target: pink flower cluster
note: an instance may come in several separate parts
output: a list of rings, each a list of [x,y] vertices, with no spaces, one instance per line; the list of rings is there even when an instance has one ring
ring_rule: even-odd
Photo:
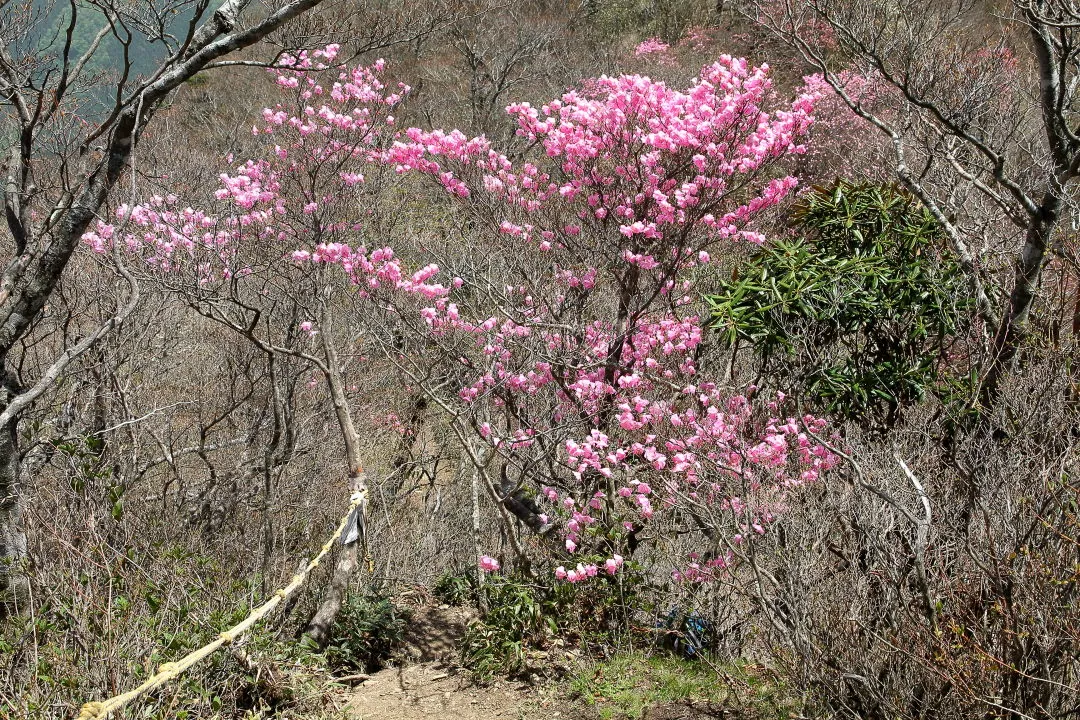
[[[554,573],[556,578],[574,583],[598,576],[600,568],[595,564],[578,563],[574,568],[568,570],[563,566],[559,566]],[[603,562],[603,569],[609,575],[613,575],[625,564],[622,555],[615,554]]]
[[[670,45],[655,37],[644,40],[635,47],[634,53],[636,57],[655,56],[664,56],[670,50]]]
[[[322,50],[281,58],[282,69],[272,70],[280,87],[294,96],[294,101],[263,110],[263,123],[252,128],[255,136],[266,139],[266,151],[261,158],[250,159],[219,175],[220,186],[212,195],[218,206],[215,212],[182,207],[176,195],[156,196],[134,207],[120,206],[112,222],[100,221],[82,238],[94,252],[104,252],[116,243],[162,271],[174,272],[193,266],[203,284],[228,279],[249,270],[243,255],[265,255],[266,248],[277,247],[294,261],[339,265],[361,282],[378,287],[384,283],[437,296],[441,291],[416,277],[408,277],[387,248],[370,252],[327,238],[360,228],[364,217],[356,217],[355,188],[366,180],[361,166],[369,162],[383,136],[394,124],[390,113],[410,89],[401,83],[391,92],[380,79],[385,62],[350,69],[332,70],[339,48],[333,44]],[[322,81],[328,73],[334,82]]]
[[[696,52],[704,52],[713,41],[706,28],[702,26],[691,26],[685,31],[684,35],[678,42],[679,48],[688,47]]]
[[[545,249],[564,246],[588,227],[605,231],[611,226],[628,240],[626,261],[647,265],[689,261],[665,246],[665,252],[642,252],[688,227],[696,227],[714,238],[740,238],[760,243],[761,236],[742,227],[756,214],[782,200],[797,184],[793,177],[775,178],[738,204],[727,200],[729,193],[777,159],[806,151],[801,141],[812,123],[813,91],[802,94],[787,110],[763,111],[772,89],[767,66],[751,69],[744,60],[727,56],[702,69],[701,77],[683,93],[643,76],[601,77],[590,82],[586,91],[571,91],[537,109],[526,102],[509,105],[508,110],[518,121],[518,135],[542,144],[548,158],[557,162],[557,175],[528,160],[517,167],[484,137],[470,138],[458,131],[410,129],[380,156],[398,172],[419,171],[436,178],[452,195],[466,199],[479,191],[526,212],[528,221],[501,220],[501,232],[540,244]],[[560,204],[571,221],[541,224],[538,212]]]

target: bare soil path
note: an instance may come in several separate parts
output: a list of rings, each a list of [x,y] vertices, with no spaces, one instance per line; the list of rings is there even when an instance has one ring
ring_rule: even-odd
[[[357,720],[409,720],[431,718],[442,720],[557,720],[568,716],[557,708],[551,692],[546,693],[523,683],[499,682],[487,687],[477,687],[457,665],[457,649],[466,625],[472,617],[468,611],[456,608],[423,606],[415,610],[403,641],[401,664],[378,672],[356,689],[348,707],[351,716]]]
[[[384,669],[358,688],[349,706],[350,714],[358,720],[411,720],[433,718],[441,720],[557,720],[568,715],[558,709],[556,699],[526,685],[510,683],[498,683],[488,687],[478,687],[472,684],[466,675],[439,663],[425,663],[403,667]]]
[[[466,625],[474,615],[463,609],[426,605],[416,609],[405,636],[398,664],[374,674],[353,691],[346,709],[352,720],[595,720],[601,717],[624,718],[621,714],[603,713],[569,697],[568,688],[558,684],[535,687],[526,683],[503,680],[488,686],[475,685],[468,674],[459,666],[457,652]],[[730,717],[729,713],[710,704],[659,704],[645,709],[640,720],[707,720]]]

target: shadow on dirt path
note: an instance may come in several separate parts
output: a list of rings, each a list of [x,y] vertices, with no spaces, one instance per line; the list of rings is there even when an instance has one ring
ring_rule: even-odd
[[[408,720],[428,718],[443,720],[558,720],[569,716],[558,708],[552,692],[535,689],[524,683],[500,682],[485,687],[475,686],[457,663],[459,645],[467,624],[474,616],[469,610],[441,606],[421,606],[415,610],[403,639],[400,666],[381,670],[356,688],[348,705],[350,716],[359,720]]]

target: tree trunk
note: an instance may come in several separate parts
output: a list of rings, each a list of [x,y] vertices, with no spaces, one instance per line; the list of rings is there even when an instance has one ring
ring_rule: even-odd
[[[1029,314],[1039,288],[1041,275],[1046,259],[1046,252],[1051,234],[1058,223],[1061,201],[1056,196],[1048,195],[1044,200],[1040,213],[1027,233],[1024,246],[1017,261],[1013,290],[1010,294],[1008,306],[1003,313],[995,335],[993,347],[994,355],[980,390],[980,404],[988,410],[995,405],[1000,393],[1000,382],[1013,365],[1018,351],[1027,334]]]
[[[344,379],[340,363],[333,344],[330,312],[324,302],[321,310],[320,327],[326,366],[325,378],[328,384],[335,413],[342,433],[349,470],[349,489],[354,497],[359,494],[363,499],[355,511],[358,527],[356,537],[345,543],[338,557],[330,584],[319,607],[310,620],[304,632],[321,648],[328,643],[333,623],[342,606],[348,590],[349,581],[359,562],[359,546],[364,543],[367,487],[366,476],[360,459],[359,438],[345,392]],[[346,540],[349,528],[341,539]]]
[[[1078,157],[1068,119],[1061,106],[1062,99],[1070,93],[1064,87],[1070,84],[1063,72],[1069,61],[1058,55],[1061,40],[1055,38],[1058,31],[1040,14],[1049,10],[1049,3],[1038,2],[1025,9],[1032,40],[1032,49],[1038,63],[1042,119],[1051,161],[1052,176],[1037,208],[1032,212],[1023,247],[1016,264],[1014,286],[996,332],[993,347],[994,354],[980,390],[979,401],[985,409],[993,408],[999,396],[1001,379],[1012,367],[1020,346],[1027,334],[1028,316],[1039,288],[1041,273],[1046,261],[1046,252],[1063,210],[1066,185],[1076,177]]]
[[[23,613],[28,606],[29,596],[29,579],[25,567],[28,560],[26,536],[22,528],[22,517],[25,505],[24,494],[19,487],[19,457],[16,432],[17,422],[13,421],[6,427],[0,428],[0,620],[11,614]]]
[[[330,640],[332,627],[347,595],[350,578],[359,565],[359,549],[362,542],[358,539],[344,545],[337,558],[330,584],[318,608],[309,621],[304,632],[320,648],[325,647]],[[363,471],[350,475],[350,485],[355,488],[367,488]],[[363,531],[361,518],[361,536]]]
[[[484,583],[484,573],[480,565],[482,554],[481,521],[480,488],[480,470],[472,467],[471,480],[472,528],[475,566],[474,571],[479,603],[482,612],[486,612],[486,600],[482,590]],[[463,457],[461,463],[463,471],[466,467],[467,457]]]

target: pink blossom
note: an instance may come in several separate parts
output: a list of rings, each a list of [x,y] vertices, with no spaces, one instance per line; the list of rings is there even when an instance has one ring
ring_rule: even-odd
[[[671,47],[657,38],[650,38],[638,44],[635,48],[635,55],[639,57],[651,55],[660,55],[665,54]]]

